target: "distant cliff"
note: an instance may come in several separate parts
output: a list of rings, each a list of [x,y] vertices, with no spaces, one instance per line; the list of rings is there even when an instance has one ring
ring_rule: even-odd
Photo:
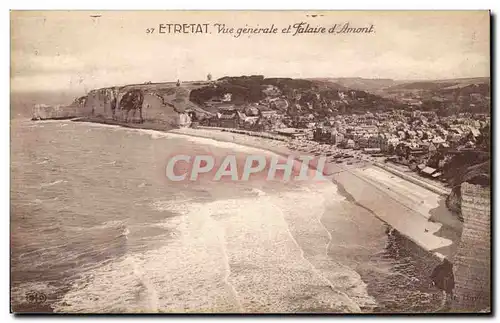
[[[73,118],[87,118],[92,121],[109,121],[113,123],[148,124],[165,125],[166,128],[186,123],[186,111],[196,111],[200,114],[207,113],[195,104],[189,101],[189,94],[192,88],[196,88],[200,85],[189,83],[178,86],[174,83],[149,84],[130,85],[122,87],[112,87],[93,90],[86,95],[76,99],[69,105],[63,106],[36,105],[33,109],[33,120]],[[131,101],[123,98],[132,93],[140,93],[140,98]],[[156,125],[151,128],[160,128]]]
[[[65,105],[56,105],[36,104],[32,110],[32,120],[62,119],[68,119],[72,118],[85,116],[85,113],[79,106],[75,105],[63,106]]]

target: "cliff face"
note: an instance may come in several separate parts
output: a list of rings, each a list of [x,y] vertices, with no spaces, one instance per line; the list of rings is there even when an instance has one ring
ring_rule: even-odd
[[[90,91],[86,96],[76,100],[70,107],[66,107],[64,117],[76,117],[85,116],[129,123],[136,123],[144,121],[158,123],[173,123],[180,117],[175,113],[183,113],[187,110],[195,112],[197,117],[202,117],[211,114],[200,107],[208,101],[214,100],[218,101],[229,95],[231,104],[242,107],[248,104],[274,100],[268,108],[286,113],[288,109],[288,102],[296,102],[301,108],[296,112],[307,117],[312,113],[321,116],[331,115],[341,110],[345,112],[356,112],[372,110],[374,106],[383,107],[390,110],[399,104],[364,91],[352,90],[328,81],[285,78],[266,78],[255,74],[254,76],[225,77],[213,82],[188,82],[180,84],[172,83],[158,83],[136,84],[119,87],[102,88]],[[131,91],[138,91],[144,95],[144,103],[141,108],[120,107],[120,100]],[[49,108],[42,113],[38,113],[36,119],[44,119],[59,118],[60,110]]]
[[[188,109],[202,113],[205,113],[202,109],[189,101],[189,94],[192,88],[197,86],[188,84],[186,86],[176,87],[175,84],[164,83],[162,84],[133,85],[122,87],[114,87],[98,89],[90,91],[86,96],[76,99],[71,105],[65,106],[57,106],[37,105],[33,110],[33,120],[69,118],[80,117],[88,117],[95,121],[103,121],[110,120],[121,123],[133,123],[162,124],[170,126],[179,126],[186,125],[189,121],[185,111]],[[133,107],[127,106],[121,106],[124,96],[140,89],[142,104]]]
[[[65,119],[85,116],[85,113],[79,107],[74,105],[67,106],[57,105],[53,105],[37,104],[33,107],[32,114],[32,120],[60,119]]]
[[[491,224],[490,191],[489,187],[484,187],[480,185],[474,185],[466,182],[461,184],[461,210],[464,221],[464,226],[461,240],[456,254],[454,260],[454,272],[456,284],[453,305],[453,311],[460,312],[476,312],[490,307],[491,297],[490,293],[491,285],[491,274],[490,270],[491,260]]]
[[[450,164],[445,171],[445,175],[448,175],[449,183],[454,187],[446,200],[446,204],[449,210],[457,215],[460,220],[463,221],[461,206],[462,202],[462,189],[461,184],[465,182],[480,185],[484,187],[490,187],[491,168],[490,155],[486,153],[480,154],[476,152],[468,152],[460,155],[456,155],[452,160]]]
[[[82,108],[85,113],[85,115],[90,116],[106,118],[112,119],[113,113],[111,105],[113,99],[117,94],[117,90],[110,88],[103,88],[105,89],[92,90],[87,94],[86,99]]]
[[[453,212],[462,222],[463,218],[461,212],[461,190],[459,185],[458,187],[454,187],[446,199],[446,204],[449,210]]]

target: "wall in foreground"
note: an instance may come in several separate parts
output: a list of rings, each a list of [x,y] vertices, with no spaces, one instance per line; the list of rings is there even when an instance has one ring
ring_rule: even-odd
[[[452,304],[452,312],[477,312],[491,307],[491,297],[490,293],[491,287],[491,220],[490,197],[490,188],[466,183],[462,183],[461,188],[462,203],[461,207],[464,220],[464,226],[461,240],[453,262],[454,266],[455,286],[454,298]]]

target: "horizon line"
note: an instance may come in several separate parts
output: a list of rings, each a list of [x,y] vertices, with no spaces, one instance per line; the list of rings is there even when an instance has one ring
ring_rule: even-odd
[[[401,82],[431,82],[446,81],[461,80],[483,78],[491,79],[491,76],[475,76],[467,77],[445,78],[441,78],[437,79],[433,78],[418,79],[410,79],[388,78],[381,77],[341,76],[328,76],[306,77],[276,76],[266,76],[262,74],[243,74],[239,75],[225,75],[211,81],[213,82],[225,77],[261,76],[264,76],[264,79],[275,78],[300,79],[306,80],[329,79],[353,79],[376,80],[389,80]],[[164,81],[158,81],[154,82],[149,80],[141,83],[130,83],[119,85],[112,85],[101,87],[97,87],[86,90],[87,92],[98,89],[114,87],[123,87],[135,85],[141,85],[161,84],[176,83],[178,80]],[[10,93],[29,93],[52,92],[57,92],[61,91],[68,92],[81,92],[85,93],[85,91],[67,88],[68,89],[58,89],[50,90],[52,89],[34,91],[21,89],[13,90],[10,83]],[[209,82],[209,81],[205,79],[195,80],[180,81],[180,83]],[[145,82],[152,82],[148,84]]]

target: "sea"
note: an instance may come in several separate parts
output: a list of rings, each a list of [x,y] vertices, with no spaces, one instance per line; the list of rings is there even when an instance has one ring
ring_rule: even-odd
[[[435,264],[431,257],[349,198],[339,185],[332,182],[216,181],[206,178],[195,181],[172,182],[164,175],[168,157],[178,153],[211,155],[221,159],[228,155],[271,154],[265,151],[218,141],[147,130],[72,121],[31,121],[26,114],[11,112],[11,206],[10,223],[11,309],[16,312],[94,313],[406,313],[439,311],[443,295],[430,284],[430,273]],[[33,293],[42,297],[30,298]]]

